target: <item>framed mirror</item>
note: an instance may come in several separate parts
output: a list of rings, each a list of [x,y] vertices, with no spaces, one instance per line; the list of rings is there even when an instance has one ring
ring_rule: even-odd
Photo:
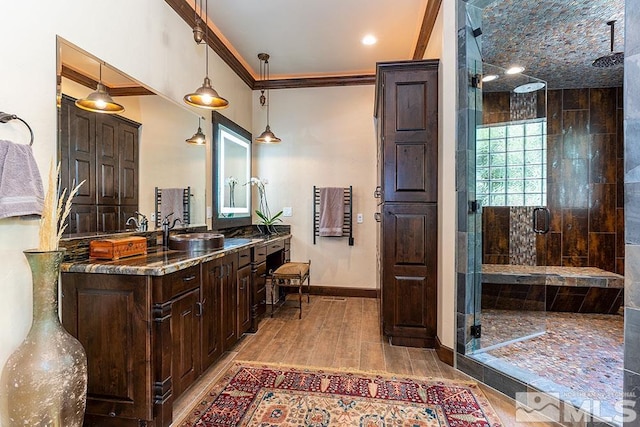
[[[57,54],[58,156],[63,168],[63,187],[68,187],[73,180],[79,181],[71,171],[91,177],[82,188],[81,198],[76,197],[65,237],[120,232],[135,230],[137,226],[130,218],[140,219],[137,212],[147,217],[149,231],[154,229],[156,195],[155,188],[190,188],[190,227],[206,226],[206,186],[207,182],[206,147],[188,144],[184,141],[198,128],[200,114],[185,106],[177,103],[129,75],[126,70],[107,63],[76,45],[57,36]],[[95,90],[100,79],[114,100],[125,107],[125,111],[117,115],[119,126],[109,126],[109,115],[81,110],[74,106],[74,99],[83,98]],[[131,139],[113,138],[114,144],[106,144],[109,129],[114,129],[113,135],[119,136],[122,122],[138,126],[126,135],[132,135]],[[73,109],[74,114],[62,114]],[[112,184],[107,188],[102,182]]]
[[[213,228],[218,229],[251,224],[251,187],[250,183],[251,173],[251,146],[252,134],[215,110],[212,114],[213,194]]]

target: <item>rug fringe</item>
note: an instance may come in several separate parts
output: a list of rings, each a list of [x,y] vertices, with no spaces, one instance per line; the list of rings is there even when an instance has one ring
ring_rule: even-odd
[[[474,386],[478,386],[478,381],[458,379],[451,379],[442,377],[426,376],[422,376],[411,374],[389,373],[391,372],[376,370],[363,370],[352,368],[339,368],[323,366],[307,365],[301,365],[279,362],[264,362],[240,360],[234,359],[230,364],[247,365],[261,367],[291,368],[300,370],[331,371],[346,373],[368,375],[377,375],[389,378],[397,378],[401,377],[413,380],[423,381],[427,380],[434,381],[439,381]]]

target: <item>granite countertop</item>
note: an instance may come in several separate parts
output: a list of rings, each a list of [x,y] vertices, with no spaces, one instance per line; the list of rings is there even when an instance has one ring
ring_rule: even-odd
[[[206,252],[189,252],[173,250],[160,246],[149,247],[147,254],[118,259],[113,261],[93,258],[63,262],[61,266],[61,272],[68,272],[110,274],[139,275],[162,276],[177,271],[233,253],[238,252],[244,249],[256,246],[262,243],[284,240],[292,236],[288,234],[282,234],[268,237],[238,238],[227,238],[223,249]]]

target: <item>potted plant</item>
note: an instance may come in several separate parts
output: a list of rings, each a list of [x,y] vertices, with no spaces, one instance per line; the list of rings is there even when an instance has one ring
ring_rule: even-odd
[[[250,182],[251,186],[255,186],[258,190],[259,200],[259,209],[254,210],[257,216],[258,216],[259,228],[263,234],[276,234],[275,224],[282,221],[281,217],[284,211],[278,211],[275,215],[271,215],[267,200],[265,184],[266,184],[266,180],[255,177],[251,177]]]

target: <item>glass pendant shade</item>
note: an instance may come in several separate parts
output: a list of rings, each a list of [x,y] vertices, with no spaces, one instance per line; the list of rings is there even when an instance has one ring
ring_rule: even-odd
[[[211,86],[211,82],[208,76],[204,80],[203,85],[194,92],[184,96],[184,101],[188,104],[195,107],[215,110],[227,108],[229,104],[227,100],[219,96],[216,90]]]
[[[275,135],[271,130],[269,125],[267,125],[265,131],[264,131],[255,139],[257,143],[258,142],[266,144],[276,144],[281,142],[281,139],[276,136]]]
[[[100,81],[97,85],[97,89],[86,97],[81,99],[76,100],[75,105],[82,109],[89,111],[100,113],[115,114],[120,113],[125,111],[124,107],[118,103],[114,102],[106,90],[105,86]]]
[[[200,125],[200,118],[197,132],[190,138],[186,140],[187,143],[195,145],[204,145],[206,142],[206,137],[204,133],[202,131]]]

